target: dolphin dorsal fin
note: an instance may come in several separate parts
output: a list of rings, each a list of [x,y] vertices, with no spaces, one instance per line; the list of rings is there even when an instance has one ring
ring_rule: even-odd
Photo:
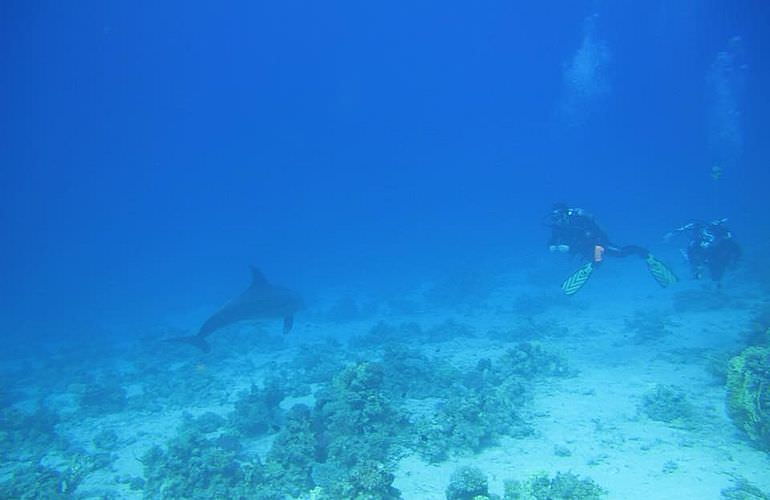
[[[252,278],[251,287],[260,287],[268,285],[267,281],[263,274],[255,267],[250,266]]]

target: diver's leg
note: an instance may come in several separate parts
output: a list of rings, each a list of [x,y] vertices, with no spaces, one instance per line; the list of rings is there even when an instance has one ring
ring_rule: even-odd
[[[634,245],[628,245],[619,248],[613,245],[608,245],[605,250],[605,253],[614,257],[625,257],[631,255],[635,255],[644,259],[652,276],[660,286],[665,287],[676,282],[677,278],[673,272],[664,264],[653,256],[646,248]]]
[[[648,250],[642,247],[634,245],[627,245],[622,247],[618,247],[613,245],[607,245],[605,248],[605,254],[615,257],[625,257],[631,255],[636,255],[642,258],[647,258],[650,254]]]
[[[722,279],[726,269],[726,265],[722,262],[709,262],[709,268],[710,274],[712,281],[716,282],[720,282]]]

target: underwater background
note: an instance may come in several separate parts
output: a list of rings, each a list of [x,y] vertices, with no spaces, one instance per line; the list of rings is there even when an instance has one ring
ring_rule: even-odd
[[[0,332],[0,498],[768,498],[770,490],[770,221],[768,217],[770,82],[770,3],[763,1],[573,1],[461,3],[261,2],[29,2],[0,2]],[[557,201],[588,210],[617,243],[643,245],[673,269],[680,282],[662,290],[634,257],[607,262],[573,298],[559,286],[582,262],[550,251],[544,218]],[[209,316],[248,286],[250,265],[304,298],[289,335],[281,335],[280,314],[230,326],[211,335],[209,354],[166,339],[195,333]],[[743,251],[742,259],[719,284],[691,278],[682,240],[664,241],[665,234],[692,220],[725,218]]]

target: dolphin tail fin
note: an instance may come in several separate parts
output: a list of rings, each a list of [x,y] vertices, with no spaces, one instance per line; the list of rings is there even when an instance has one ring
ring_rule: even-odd
[[[293,314],[288,315],[284,317],[283,331],[284,335],[289,333],[291,331],[293,324],[294,321]]]
[[[204,352],[209,352],[210,348],[209,344],[205,340],[205,338],[197,335],[193,336],[189,336],[171,338],[166,340],[168,342],[176,342],[189,344],[194,346],[200,349]]]

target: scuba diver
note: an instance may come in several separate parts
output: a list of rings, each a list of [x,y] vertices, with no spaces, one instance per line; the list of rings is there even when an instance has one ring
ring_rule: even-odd
[[[704,270],[708,270],[712,281],[716,282],[718,287],[721,287],[721,280],[726,270],[737,262],[741,255],[741,248],[734,239],[733,234],[726,225],[727,219],[723,218],[706,223],[701,221],[692,221],[666,234],[664,239],[668,240],[677,234],[686,234],[689,239],[686,250],[682,250],[685,259],[689,262],[692,274],[695,279],[699,279],[704,275]]]
[[[570,207],[563,203],[557,203],[546,217],[545,224],[551,228],[551,236],[548,243],[552,252],[558,251],[579,256],[587,262],[562,283],[561,288],[566,295],[573,295],[587,282],[595,268],[603,262],[605,256],[620,257],[635,255],[645,259],[651,274],[661,287],[665,287],[676,282],[677,278],[670,269],[657,259],[645,248],[633,245],[629,245],[620,247],[612,244],[605,232],[600,228],[592,216],[582,209]]]

